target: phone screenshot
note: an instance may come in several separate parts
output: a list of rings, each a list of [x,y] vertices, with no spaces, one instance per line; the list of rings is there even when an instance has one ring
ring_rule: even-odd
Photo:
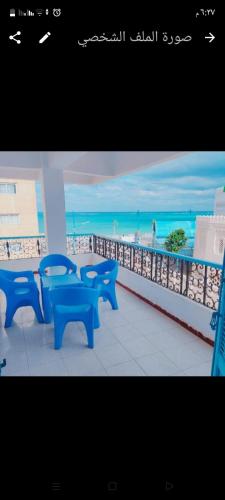
[[[225,194],[224,79],[223,75],[224,35],[222,8],[212,3],[197,6],[154,3],[147,6],[141,3],[126,8],[114,2],[106,2],[102,5],[92,2],[91,6],[84,4],[61,7],[3,6],[0,13],[1,73],[0,172],[0,384],[2,389],[3,427],[7,424],[11,441],[3,449],[11,458],[14,472],[9,477],[3,452],[4,498],[11,498],[15,489],[20,496],[82,498],[95,495],[99,498],[125,498],[132,494],[139,498],[182,498],[185,494],[220,493],[219,464],[206,474],[212,454],[208,443],[215,431],[212,416],[219,403],[225,372]]]

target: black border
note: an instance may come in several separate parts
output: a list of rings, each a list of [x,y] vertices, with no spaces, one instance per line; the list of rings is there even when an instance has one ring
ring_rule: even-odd
[[[224,380],[195,377],[91,378],[12,378],[1,377],[1,457],[3,462],[1,490],[6,482],[6,499],[11,487],[26,496],[27,492],[25,485],[29,485],[28,497],[39,495],[42,487],[51,497],[47,484],[58,477],[65,481],[85,471],[86,482],[100,473],[106,482],[116,476],[127,483],[125,488],[135,489],[135,475],[145,485],[146,477],[151,491],[152,478],[159,473],[163,478],[179,483],[179,499],[187,492],[192,494],[219,489],[223,475],[220,471],[221,460],[216,445],[221,445],[222,436],[221,431],[223,415],[222,398],[224,391]],[[223,48],[222,43],[216,51],[204,52],[197,50],[185,55],[154,54],[149,60],[139,53],[116,54],[105,51],[94,58],[92,52],[83,59],[75,58],[71,51],[43,52],[24,51],[19,58],[18,53],[6,51],[2,53],[0,150],[181,150],[224,150],[225,146],[223,122],[224,110]],[[120,6],[120,16],[124,23],[128,15],[134,27],[144,12],[140,5],[123,13]],[[118,7],[111,3],[103,12],[106,20],[118,19]],[[92,14],[98,19],[97,5],[93,4],[92,11],[86,12],[87,27],[93,23]],[[4,21],[0,39],[2,44],[6,26]],[[217,22],[223,24],[222,13]],[[91,471],[89,477],[87,463]]]

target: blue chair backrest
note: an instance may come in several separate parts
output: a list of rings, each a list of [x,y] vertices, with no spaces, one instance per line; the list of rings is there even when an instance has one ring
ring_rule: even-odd
[[[224,252],[223,270],[222,270],[220,290],[220,296],[218,312],[214,313],[216,317],[216,331],[214,349],[212,368],[212,376],[225,376],[225,254]],[[213,322],[210,323],[214,326]]]
[[[66,268],[64,275],[65,274],[69,274],[70,271],[75,272],[76,272],[77,268],[76,264],[71,261],[67,256],[60,254],[50,254],[46,256],[40,261],[39,270],[39,274],[44,277],[46,269],[53,267],[62,267]]]
[[[89,304],[95,307],[97,304],[99,294],[98,290],[90,288],[82,287],[62,287],[58,288],[54,288],[50,289],[50,299],[54,305],[66,305],[70,306],[77,305],[84,305]]]
[[[112,277],[115,279],[116,279],[118,272],[118,268],[119,266],[117,261],[115,260],[108,260],[101,263],[96,266],[98,269],[99,274],[103,274],[108,272],[112,273]]]

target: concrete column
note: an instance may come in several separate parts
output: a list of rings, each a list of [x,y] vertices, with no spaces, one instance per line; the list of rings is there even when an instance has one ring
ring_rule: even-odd
[[[49,168],[42,168],[41,180],[45,223],[45,232],[47,237],[49,253],[60,253],[66,255],[66,222],[65,205],[64,184],[63,171]]]

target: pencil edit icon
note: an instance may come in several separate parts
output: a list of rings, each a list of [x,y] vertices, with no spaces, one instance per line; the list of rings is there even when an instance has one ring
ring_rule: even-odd
[[[39,40],[39,44],[41,44],[45,42],[49,37],[51,34],[52,33],[48,32]]]

